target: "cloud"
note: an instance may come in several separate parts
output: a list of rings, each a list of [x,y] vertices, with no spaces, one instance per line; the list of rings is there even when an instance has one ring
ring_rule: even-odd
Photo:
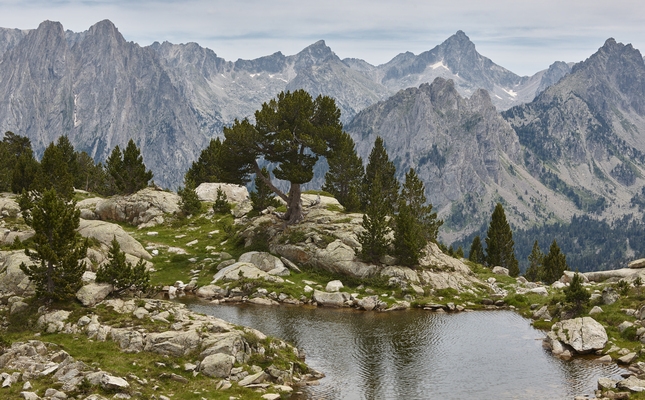
[[[411,51],[417,54],[433,48],[458,30],[463,30],[476,45],[479,52],[516,73],[531,74],[546,67],[556,60],[579,61],[591,55],[610,36],[645,50],[645,18],[640,1],[628,0],[615,0],[610,3],[596,0],[544,0],[537,2],[502,0],[483,1],[463,0],[440,1],[418,0],[335,0],[319,1],[297,0],[239,0],[234,2],[227,0],[149,0],[135,1],[113,0],[78,0],[30,1],[0,0],[0,27],[34,28],[45,19],[60,21],[67,30],[84,31],[96,21],[111,19],[126,38],[144,45],[166,40],[176,43],[195,42],[210,48],[226,59],[253,58],[281,51],[285,54],[293,54],[321,38],[341,57],[361,58],[374,64],[387,62],[398,53]]]

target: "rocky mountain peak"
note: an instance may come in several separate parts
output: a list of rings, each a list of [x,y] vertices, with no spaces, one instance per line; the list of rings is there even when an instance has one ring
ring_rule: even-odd
[[[324,40],[320,40],[304,49],[295,56],[295,66],[297,70],[319,64],[332,57],[337,58],[334,52],[326,44]]]
[[[440,46],[451,51],[456,51],[460,52],[467,51],[475,51],[475,45],[463,31],[459,30],[455,34],[451,36],[443,42]]]
[[[95,24],[90,27],[85,36],[84,40],[89,40],[93,42],[112,43],[118,45],[122,45],[127,43],[117,28],[111,21],[106,19]]]

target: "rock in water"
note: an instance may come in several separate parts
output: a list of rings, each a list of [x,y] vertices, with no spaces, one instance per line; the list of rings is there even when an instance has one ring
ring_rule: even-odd
[[[608,337],[604,327],[599,323],[590,317],[583,317],[562,321],[553,325],[552,329],[549,333],[552,339],[556,339],[565,344],[569,345],[578,353],[582,354],[603,349],[607,343]]]

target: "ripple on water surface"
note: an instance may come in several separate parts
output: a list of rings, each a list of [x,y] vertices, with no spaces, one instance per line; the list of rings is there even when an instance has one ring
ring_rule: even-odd
[[[576,395],[593,393],[599,376],[615,377],[624,371],[613,364],[603,365],[582,358],[566,362],[553,357],[541,347],[544,333],[533,328],[528,320],[511,311],[468,312],[456,314],[437,314],[416,310],[388,313],[362,312],[346,309],[330,309],[306,307],[269,307],[242,305],[206,305],[198,303],[189,306],[194,310],[238,324],[250,326],[270,335],[279,337],[305,349],[308,365],[327,374],[319,386],[308,388],[307,397],[317,399],[569,399]]]

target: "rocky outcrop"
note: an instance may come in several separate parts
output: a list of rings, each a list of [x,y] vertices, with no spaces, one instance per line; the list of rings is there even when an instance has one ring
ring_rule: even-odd
[[[226,195],[228,203],[238,204],[249,200],[249,194],[246,187],[240,185],[225,183],[211,183],[203,182],[195,190],[196,193],[200,201],[213,202],[217,201],[217,192],[219,188]]]
[[[109,247],[114,237],[118,241],[122,251],[127,254],[148,260],[152,258],[150,254],[146,251],[140,243],[133,238],[119,226],[115,224],[103,221],[89,220],[85,220],[81,219],[79,225],[78,232],[84,237],[93,238],[97,240],[103,245]]]
[[[89,307],[93,307],[98,303],[104,300],[113,290],[113,286],[109,284],[90,283],[81,287],[76,293],[76,297],[84,306]]]
[[[584,354],[603,349],[607,343],[608,337],[604,327],[599,323],[590,317],[582,317],[563,321],[555,323],[545,339],[545,345],[552,349],[553,353],[557,355],[562,354],[565,350],[564,345],[568,346],[577,353]]]
[[[5,293],[12,293],[27,297],[32,296],[35,292],[35,287],[31,283],[29,279],[20,268],[21,263],[28,265],[34,263],[25,253],[22,249],[18,251],[0,251],[0,292]]]
[[[150,227],[164,222],[164,214],[172,214],[180,212],[179,203],[180,198],[176,193],[158,190],[151,188],[146,188],[132,195],[122,196],[115,196],[105,199],[87,199],[80,202],[77,205],[85,219],[97,219],[105,221],[111,221],[126,222],[141,227]]]

